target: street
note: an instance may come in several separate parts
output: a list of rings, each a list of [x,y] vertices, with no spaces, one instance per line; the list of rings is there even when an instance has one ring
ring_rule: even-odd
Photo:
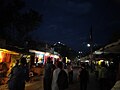
[[[35,82],[30,84],[26,84],[26,89],[24,90],[43,90],[43,86],[42,81],[37,81]]]
[[[43,90],[43,89],[42,76],[40,81],[33,82],[35,83],[27,84],[26,86],[26,90]],[[68,89],[65,90],[80,90],[79,85],[79,81],[77,79],[78,69],[74,69],[73,80],[74,81],[73,84],[70,84]],[[94,73],[90,73],[90,82],[89,82],[87,90],[99,90],[98,85],[98,83],[95,79]]]
[[[35,77],[36,80],[32,82],[27,82],[26,85],[25,90],[43,90],[43,76],[38,76],[40,77]],[[79,85],[79,81],[77,79],[78,69],[74,69],[74,70],[73,74],[74,72],[73,77],[73,84],[70,84],[68,89],[65,90],[80,90]],[[90,82],[89,82],[87,90],[99,90],[98,85],[98,83],[95,79],[94,73],[90,73]],[[7,85],[2,85],[1,87],[0,85],[0,90],[8,90]]]

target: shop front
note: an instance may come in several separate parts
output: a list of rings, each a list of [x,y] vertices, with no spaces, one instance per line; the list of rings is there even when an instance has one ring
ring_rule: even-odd
[[[52,54],[48,52],[39,51],[35,50],[29,50],[29,52],[34,54],[32,61],[33,62],[31,67],[31,71],[36,74],[39,75],[43,74],[43,70],[44,66],[47,62],[47,59],[50,57],[54,65],[57,61],[57,59],[58,61],[60,57],[57,55]]]
[[[7,83],[9,72],[10,74],[11,68],[15,65],[15,61],[20,57],[19,53],[16,53],[16,52],[5,49],[0,48],[0,85]]]
[[[32,64],[31,62],[30,73],[33,75],[31,76],[39,75],[43,74],[43,70],[44,58],[44,52],[35,50],[29,50],[30,53],[32,53],[31,60]]]

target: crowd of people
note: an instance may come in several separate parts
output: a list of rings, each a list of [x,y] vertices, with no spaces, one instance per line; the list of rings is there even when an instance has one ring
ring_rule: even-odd
[[[97,64],[99,63],[91,65],[92,66],[92,70],[91,68],[88,64],[84,63],[82,63],[80,67],[78,77],[79,75],[80,86],[80,90],[87,90],[87,86],[89,82],[89,77],[90,77],[89,73],[93,73],[95,76],[96,82],[97,82],[99,87],[97,87],[101,90],[120,90],[120,64],[118,61],[119,64],[117,65],[113,64],[115,63],[110,63],[108,66],[104,61],[102,62],[100,63],[102,64]]]
[[[67,65],[64,63],[60,61],[57,61],[54,65],[52,62],[50,58],[48,58],[47,62],[44,68],[45,68],[44,73],[44,90],[64,90],[69,87],[68,86],[68,85],[73,83],[73,72],[72,65],[69,63],[67,63]]]
[[[109,66],[104,63],[106,62],[101,62],[101,65],[96,64],[95,66],[95,70],[96,80],[97,80],[99,84],[100,90],[111,90],[111,89],[113,86],[116,80],[116,73],[117,73],[114,65],[113,64],[109,64]]]
[[[70,62],[66,63],[62,62],[62,60],[60,61],[58,61],[53,64],[53,62],[50,57],[47,60],[47,62],[44,67],[44,72],[43,76],[44,76],[43,82],[43,86],[44,90],[64,90],[68,88],[70,84],[73,84],[73,72],[74,70],[72,64]],[[104,63],[106,62],[101,62],[101,65],[96,64],[94,65],[94,69],[92,69],[92,73],[94,73],[96,77],[96,81],[100,84],[99,85],[100,90],[120,90],[120,64],[118,68],[119,68],[118,71],[116,71],[113,64],[112,64],[108,66]],[[30,76],[29,75],[30,71],[28,65],[26,61],[26,58],[21,58],[20,60],[16,60],[16,65],[12,68],[10,73],[9,75],[8,86],[9,90],[25,90],[25,82],[28,82],[30,80]],[[77,77],[79,81],[80,90],[87,90],[87,88],[89,81],[91,70],[89,65],[85,63],[81,63],[79,68]],[[116,76],[117,77],[117,81],[116,78]],[[117,73],[117,76],[116,75]],[[119,89],[116,89],[117,88]]]
[[[102,90],[116,90],[114,85],[115,85],[115,82],[117,86],[120,82],[120,79],[118,78],[116,81],[116,73],[117,75],[118,73],[119,72],[115,70],[118,70],[116,69],[114,64],[113,63],[109,64],[109,67],[103,60],[100,65],[96,64],[93,64],[94,68],[93,67],[91,71],[91,66],[86,63],[81,63],[78,71],[78,79],[80,84],[79,87],[80,85],[80,90],[87,90],[88,82],[89,84],[90,73],[94,73],[96,81],[99,85],[99,89]],[[73,69],[71,64],[69,63],[57,62],[57,64],[56,65],[50,62],[50,60],[48,60],[47,64],[45,66],[44,83],[44,90],[65,90],[68,86],[68,85],[73,83]],[[64,70],[66,72],[67,76],[68,80],[67,78],[68,84],[64,84],[63,82],[65,81],[61,81],[62,85],[59,85],[57,81],[61,70]],[[119,75],[118,74],[117,77],[120,77],[120,73]],[[65,75],[64,76],[65,78]],[[65,85],[67,86],[64,86]],[[118,89],[119,90],[120,88]]]

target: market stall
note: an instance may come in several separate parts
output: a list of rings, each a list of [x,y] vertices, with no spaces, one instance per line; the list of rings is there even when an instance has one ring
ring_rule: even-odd
[[[11,69],[15,64],[15,60],[20,57],[19,53],[16,53],[16,52],[5,49],[0,48],[0,84],[5,84],[7,82],[9,73],[10,73]]]

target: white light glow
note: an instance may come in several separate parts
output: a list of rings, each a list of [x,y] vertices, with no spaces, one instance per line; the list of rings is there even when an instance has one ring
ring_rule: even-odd
[[[105,60],[100,60],[102,62]]]
[[[55,55],[54,54],[54,58],[59,58],[59,56]]]
[[[90,47],[90,44],[87,44],[87,47]]]
[[[84,61],[87,62],[89,62],[89,60]]]
[[[98,55],[103,53],[104,52],[96,51],[95,50],[95,54],[99,54]]]
[[[29,52],[39,54],[46,54],[44,52],[33,50],[29,50]]]
[[[45,56],[49,56],[51,54],[46,52],[45,55]]]

